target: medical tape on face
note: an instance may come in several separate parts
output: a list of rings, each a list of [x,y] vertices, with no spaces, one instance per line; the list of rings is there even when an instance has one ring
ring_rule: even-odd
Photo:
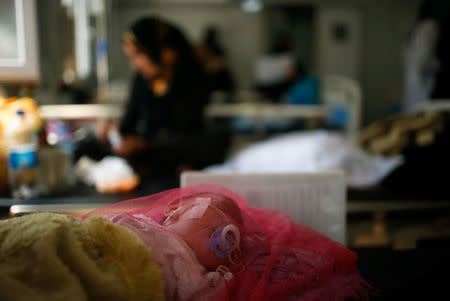
[[[164,224],[169,223],[172,221],[175,216],[179,216],[183,214],[187,211],[185,218],[190,219],[201,218],[204,214],[210,205],[211,199],[212,198],[202,198],[198,197],[200,198],[196,198],[194,203],[189,204],[182,206],[171,212],[164,222]]]
[[[190,219],[201,218],[204,214],[210,205],[211,201],[211,198],[203,198],[199,197],[195,199],[195,202],[192,208],[185,213],[185,218]]]

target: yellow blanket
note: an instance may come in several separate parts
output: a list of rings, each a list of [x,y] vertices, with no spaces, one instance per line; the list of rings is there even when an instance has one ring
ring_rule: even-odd
[[[150,253],[142,241],[128,229],[111,223],[108,219],[98,216],[91,217],[85,221],[64,215],[48,213],[39,213],[11,219],[0,221],[0,300],[119,300],[164,300],[163,283],[160,270],[151,257]]]

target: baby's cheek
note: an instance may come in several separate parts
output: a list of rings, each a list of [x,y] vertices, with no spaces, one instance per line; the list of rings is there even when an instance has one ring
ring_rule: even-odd
[[[208,244],[208,240],[204,239],[200,240],[195,240],[190,242],[191,247],[194,251],[200,263],[209,269],[211,268],[214,269],[219,265],[221,264],[221,262],[217,257],[209,248]]]

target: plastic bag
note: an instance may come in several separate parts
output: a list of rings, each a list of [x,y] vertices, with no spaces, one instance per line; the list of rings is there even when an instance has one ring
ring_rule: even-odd
[[[139,183],[139,177],[134,172],[130,165],[124,159],[117,157],[109,156],[98,162],[96,162],[86,157],[80,158],[75,167],[75,172],[78,178],[83,182],[89,185],[94,185],[99,192],[104,193],[126,193],[131,191],[136,188]]]

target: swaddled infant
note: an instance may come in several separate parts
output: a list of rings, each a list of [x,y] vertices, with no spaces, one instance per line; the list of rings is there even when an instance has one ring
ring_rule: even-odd
[[[232,271],[239,265],[240,237],[238,226],[243,223],[240,210],[234,201],[222,195],[213,193],[200,193],[181,199],[177,199],[170,202],[163,218],[159,223],[144,215],[137,215],[131,216],[125,213],[109,216],[112,222],[127,227],[138,235],[148,247],[154,259],[161,267],[165,283],[166,300],[206,299],[211,296],[224,285],[225,281],[232,277]]]

